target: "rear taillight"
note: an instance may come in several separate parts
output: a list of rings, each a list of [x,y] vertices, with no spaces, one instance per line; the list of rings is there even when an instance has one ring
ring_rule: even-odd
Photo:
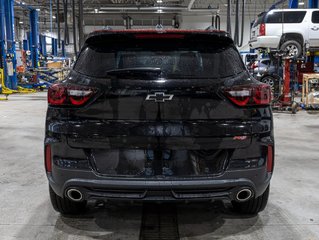
[[[84,104],[93,96],[96,91],[95,89],[89,87],[83,86],[64,85],[60,84],[53,84],[48,90],[48,101],[49,105],[60,106],[80,106]]]
[[[267,157],[267,172],[271,172],[273,171],[274,161],[274,155],[273,146],[271,145],[268,146]]]
[[[260,24],[259,32],[259,36],[265,36],[266,34],[266,25],[267,24],[264,23]]]
[[[251,69],[254,69],[258,67],[259,66],[255,63],[254,62],[251,66]]]
[[[45,168],[47,172],[51,172],[52,170],[51,152],[51,146],[49,145],[45,145]]]
[[[254,85],[243,85],[235,86],[230,88],[226,88],[224,91],[227,98],[231,100],[234,103],[239,106],[251,106],[262,105],[266,105],[270,104],[271,99],[271,95],[270,86],[266,84],[258,84]]]

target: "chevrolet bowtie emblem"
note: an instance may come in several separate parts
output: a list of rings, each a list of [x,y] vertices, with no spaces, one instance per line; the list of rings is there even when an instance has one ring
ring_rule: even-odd
[[[156,93],[147,95],[146,100],[149,101],[153,101],[157,102],[162,103],[166,101],[171,101],[173,99],[174,95],[170,94],[166,94],[163,92],[154,92]]]

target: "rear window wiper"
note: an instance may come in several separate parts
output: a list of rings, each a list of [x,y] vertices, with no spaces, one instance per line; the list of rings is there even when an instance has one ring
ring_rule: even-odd
[[[137,67],[135,68],[127,68],[113,69],[106,71],[106,75],[119,75],[126,74],[130,75],[135,74],[133,75],[140,74],[161,74],[162,72],[161,68],[149,67]]]

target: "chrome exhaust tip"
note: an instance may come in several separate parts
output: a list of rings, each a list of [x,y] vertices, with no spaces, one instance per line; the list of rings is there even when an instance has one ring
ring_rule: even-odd
[[[83,194],[77,189],[71,188],[67,190],[66,195],[70,200],[77,202],[79,202],[83,200]]]
[[[239,202],[243,202],[247,201],[253,196],[253,192],[248,188],[244,188],[244,189],[239,190],[236,195],[236,200]]]

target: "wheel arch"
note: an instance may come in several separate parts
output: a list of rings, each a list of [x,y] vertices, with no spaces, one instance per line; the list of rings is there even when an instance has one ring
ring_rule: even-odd
[[[282,78],[280,76],[274,73],[266,73],[268,74],[264,74],[259,80],[260,81],[267,77],[271,77],[275,79],[275,80],[279,80]]]
[[[299,42],[301,45],[302,46],[303,46],[304,40],[304,38],[302,34],[298,33],[286,33],[284,34],[283,34],[280,40],[279,47],[280,48],[283,44],[284,43],[287,41],[292,40]]]

